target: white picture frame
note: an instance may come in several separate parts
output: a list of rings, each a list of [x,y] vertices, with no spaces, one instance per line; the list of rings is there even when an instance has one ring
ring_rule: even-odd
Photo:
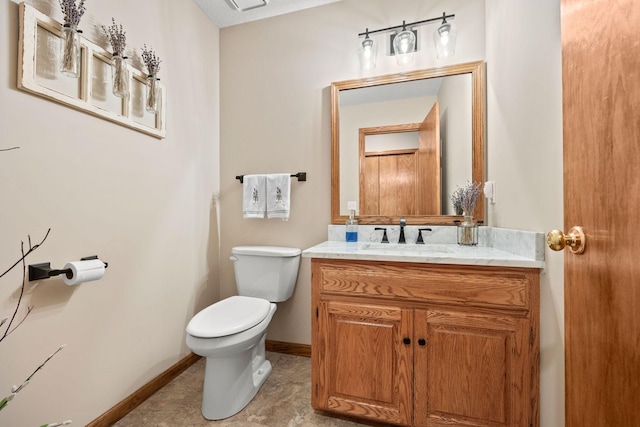
[[[111,53],[81,36],[81,63],[79,76],[74,78],[63,75],[59,70],[61,33],[62,24],[40,12],[31,6],[21,2],[19,6],[20,27],[18,73],[17,88],[88,113],[160,139],[166,136],[165,116],[166,108],[166,86],[159,82],[160,98],[157,113],[150,113],[144,109],[145,97],[146,74],[126,63],[130,77],[130,96],[124,99],[116,97],[111,91]]]

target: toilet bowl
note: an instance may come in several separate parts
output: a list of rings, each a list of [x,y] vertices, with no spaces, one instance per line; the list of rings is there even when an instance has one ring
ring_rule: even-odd
[[[296,282],[301,250],[293,248],[258,246],[245,246],[232,249],[237,286],[242,295],[229,297],[211,305],[196,314],[187,325],[186,345],[196,354],[206,357],[206,362],[202,404],[202,415],[209,420],[220,420],[236,414],[250,402],[271,373],[271,363],[265,358],[265,344],[267,328],[276,310],[276,305],[273,301],[283,301],[290,297]]]
[[[207,308],[198,314],[209,314],[205,310],[213,311],[217,308],[216,304],[235,302],[234,306],[239,308],[250,299],[267,303],[268,309],[263,319],[245,330],[228,335],[216,337],[198,337],[193,335],[188,327],[186,342],[189,348],[196,354],[206,357],[206,362],[202,406],[202,415],[209,420],[219,420],[235,414],[245,407],[253,398],[271,372],[271,365],[265,356],[265,342],[267,328],[276,310],[276,304],[257,298],[236,296],[228,298]],[[242,313],[241,309],[235,313]]]

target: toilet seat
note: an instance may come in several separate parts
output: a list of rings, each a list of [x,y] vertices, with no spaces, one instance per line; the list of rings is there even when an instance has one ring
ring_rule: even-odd
[[[244,331],[253,327],[266,318],[269,312],[271,303],[265,299],[243,296],[233,296],[213,304],[196,314],[187,325],[187,333],[195,337],[204,338],[213,338],[231,335]]]

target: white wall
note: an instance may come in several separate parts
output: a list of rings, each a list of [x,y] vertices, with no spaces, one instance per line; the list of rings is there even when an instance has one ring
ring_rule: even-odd
[[[0,147],[20,146],[19,150],[0,152],[0,272],[20,257],[20,241],[37,243],[51,227],[49,239],[27,259],[27,264],[50,261],[54,269],[86,255],[98,255],[110,264],[102,280],[68,288],[59,278],[27,284],[24,306],[34,305],[33,312],[17,330],[0,344],[0,398],[8,394],[12,384],[20,384],[43,360],[63,343],[67,345],[1,413],[0,426],[34,426],[72,418],[74,425],[85,425],[189,353],[185,343],[185,325],[195,312],[218,298],[218,218],[212,196],[219,192],[219,134],[218,31],[193,2],[166,0],[90,0],[80,26],[90,39],[97,33],[96,25],[109,25],[113,16],[127,31],[128,56],[138,55],[143,44],[151,45],[162,60],[160,77],[167,87],[167,138],[160,140],[17,89],[18,5],[14,0],[0,0]],[[16,304],[22,276],[20,267],[0,279],[0,317],[10,316]],[[27,3],[61,21],[58,0],[34,0]]]

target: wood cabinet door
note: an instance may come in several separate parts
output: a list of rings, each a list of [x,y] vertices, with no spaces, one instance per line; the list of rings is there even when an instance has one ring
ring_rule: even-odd
[[[414,425],[423,427],[460,425],[467,426],[516,426],[520,427],[533,425],[530,397],[531,371],[526,369],[530,351],[528,321],[518,317],[424,310],[416,310],[414,314],[414,379],[415,383],[414,406]]]
[[[319,306],[317,330],[320,338],[314,342],[320,347],[313,352],[317,356],[313,362],[315,387],[313,399],[314,407],[343,414],[366,418],[383,422],[407,425],[411,423],[412,382],[411,311],[397,307],[343,302],[321,302]]]

